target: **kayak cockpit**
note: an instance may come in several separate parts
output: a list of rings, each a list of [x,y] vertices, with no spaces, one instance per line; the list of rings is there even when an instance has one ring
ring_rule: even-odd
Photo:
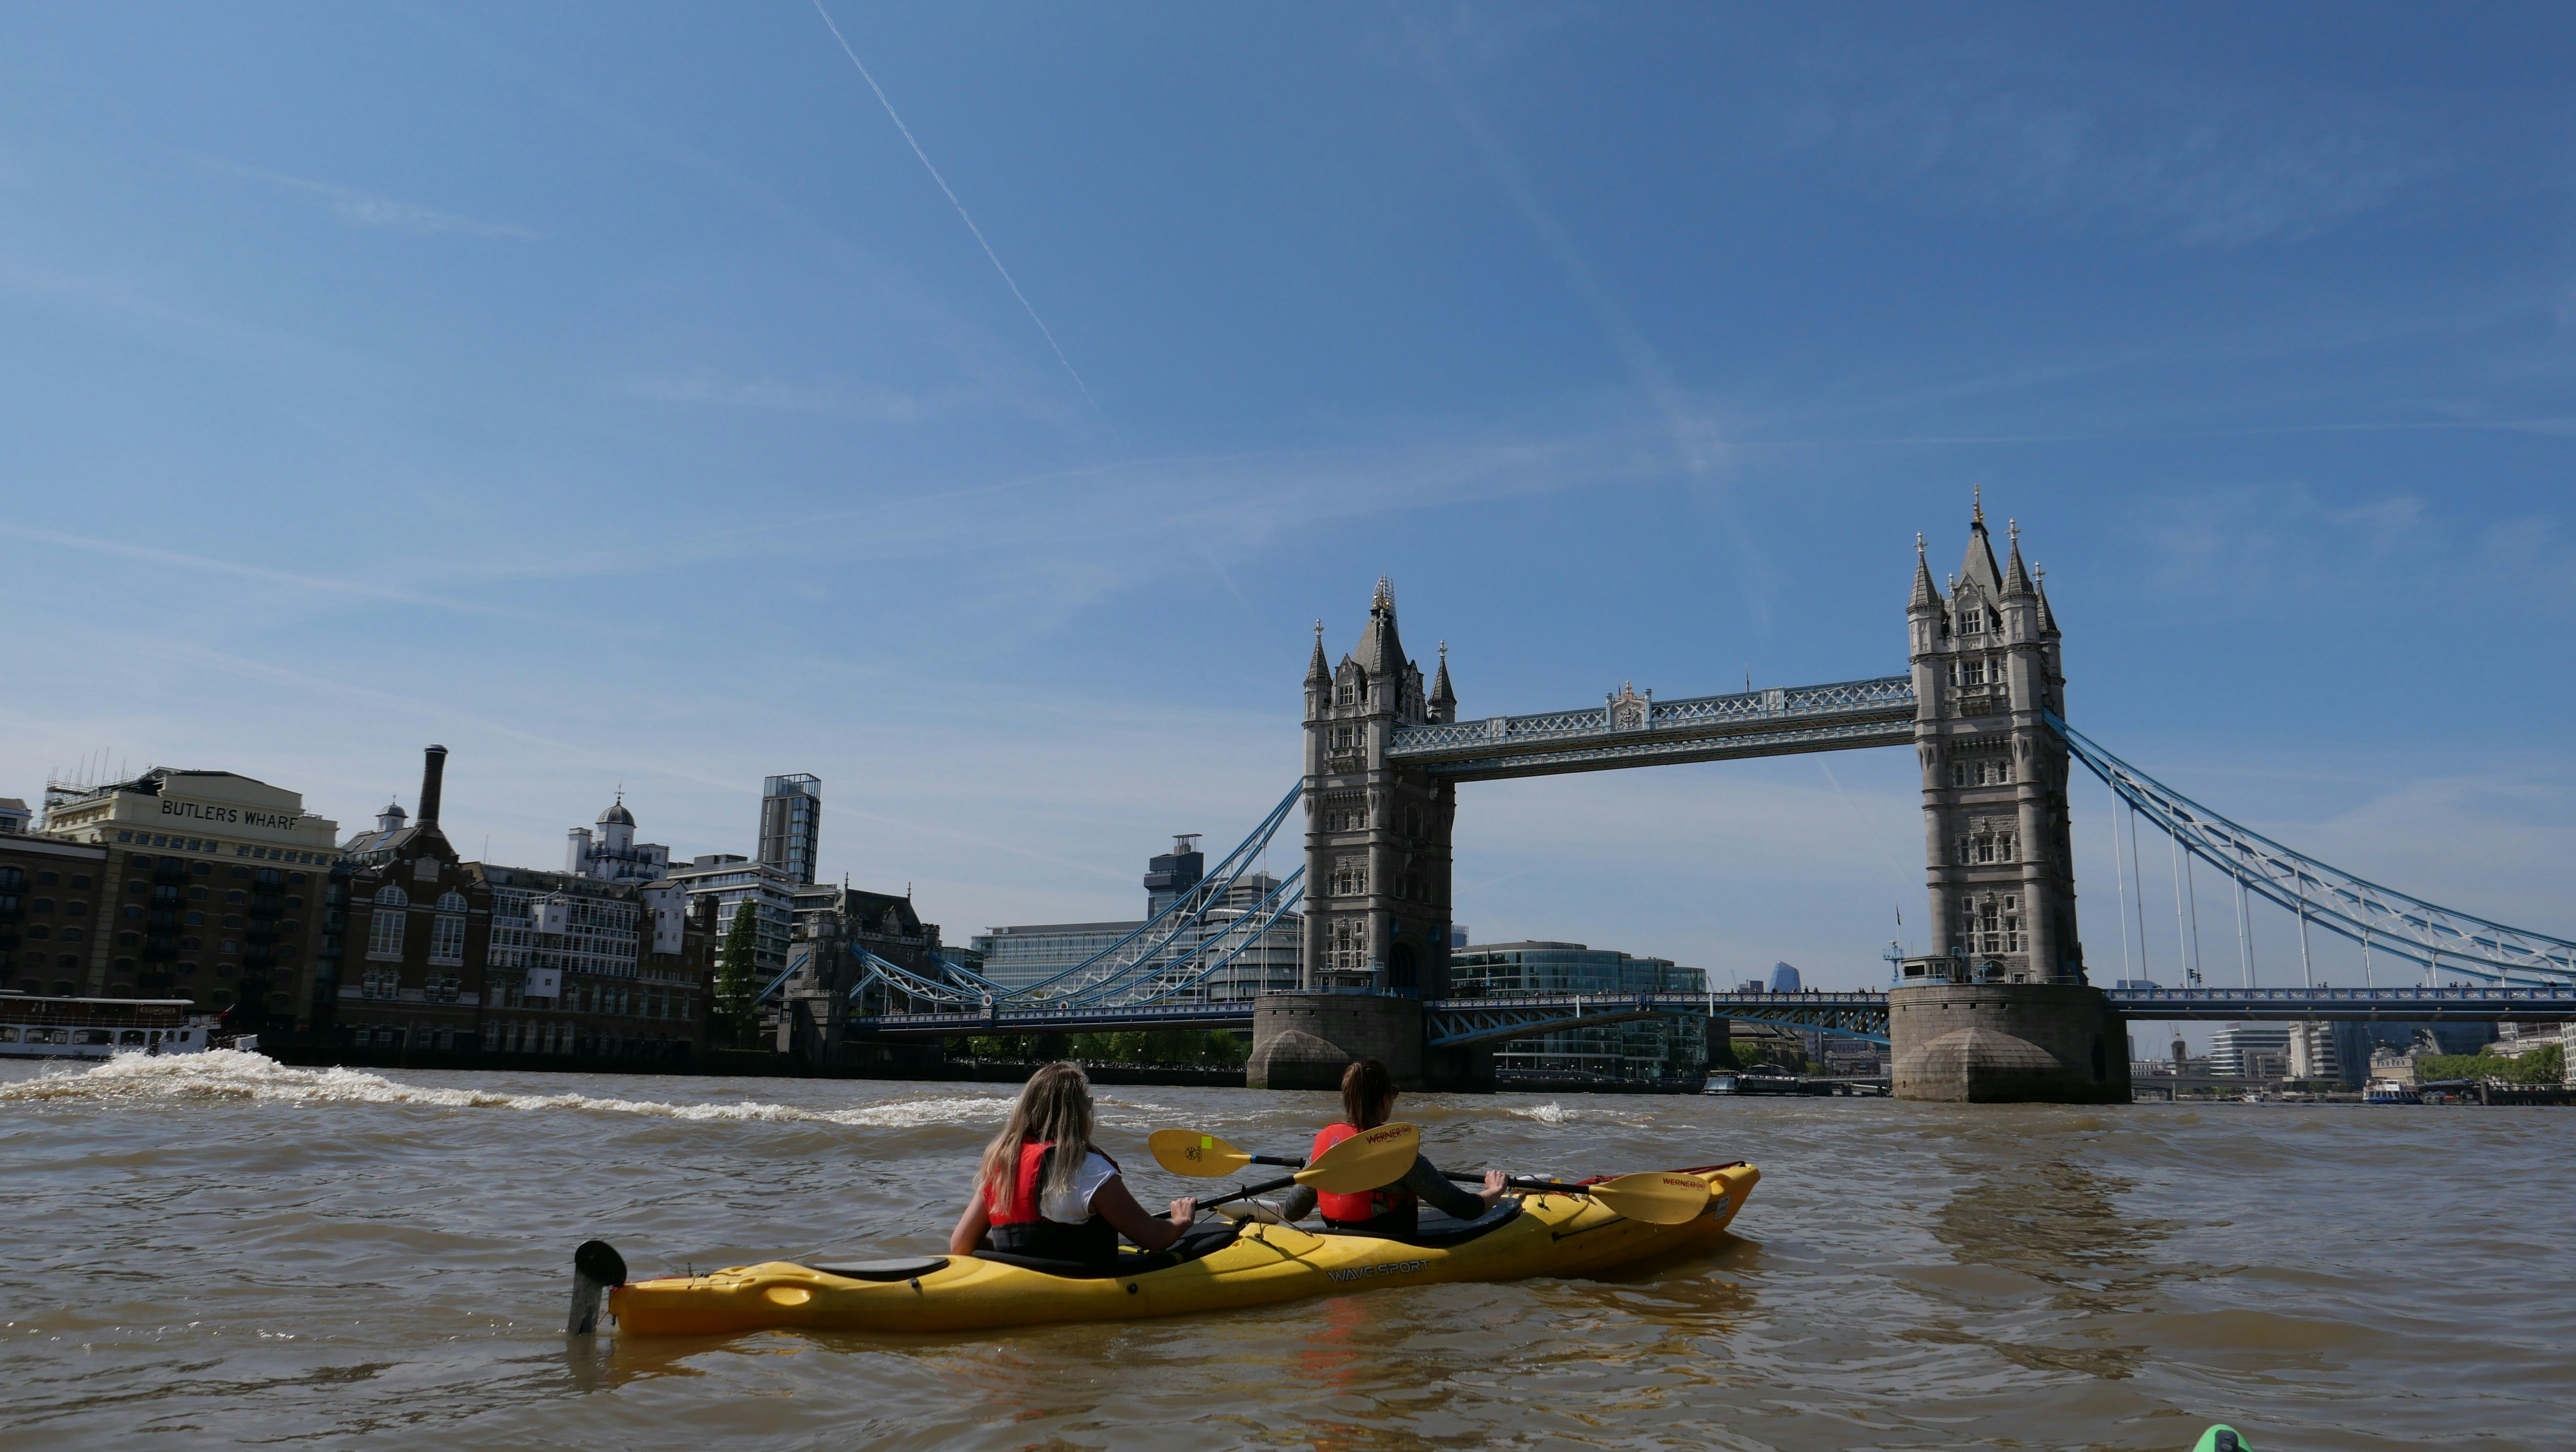
[[[1505,1197],[1474,1219],[1461,1219],[1427,1207],[1420,1211],[1415,1232],[1404,1236],[1394,1236],[1362,1229],[1320,1228],[1313,1233],[1331,1236],[1360,1236],[1389,1240],[1424,1248],[1448,1248],[1470,1243],[1511,1223],[1522,1214],[1520,1197]]]
[[[1046,1258],[989,1250],[978,1250],[974,1258],[1029,1270],[1063,1279],[1092,1280],[1136,1275],[1166,1269],[1203,1258],[1236,1243],[1241,1231],[1239,1223],[1188,1230],[1171,1246],[1157,1251],[1121,1250],[1114,1265],[1104,1266],[1080,1261]]]

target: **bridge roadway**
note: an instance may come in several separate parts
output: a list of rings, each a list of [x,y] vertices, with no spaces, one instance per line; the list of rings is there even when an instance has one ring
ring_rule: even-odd
[[[1885,1042],[1888,1030],[1885,993],[1865,990],[1849,992],[1603,993],[1529,993],[1428,1000],[1424,1005],[1426,1043],[1439,1047],[1479,1046],[1561,1031],[1614,1025],[1662,1015],[1718,1016]],[[2107,990],[2114,1007],[2131,1019],[2144,1021],[2377,1020],[2404,1022],[2576,1020],[2576,987],[2439,986],[2433,987],[2347,988],[2130,988]],[[887,1014],[853,1018],[852,1034],[895,1039],[1179,1028],[1249,1029],[1254,1011],[1250,999],[1218,1002],[1052,1008],[1042,1004],[961,1011]]]

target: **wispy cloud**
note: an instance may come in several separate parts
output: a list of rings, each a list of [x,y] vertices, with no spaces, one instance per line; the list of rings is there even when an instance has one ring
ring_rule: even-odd
[[[612,391],[627,396],[661,402],[818,415],[892,423],[918,423],[933,411],[932,405],[918,394],[875,387],[843,379],[824,379],[806,382],[778,379],[730,379],[702,370],[674,377],[629,379],[612,385]]]
[[[2231,247],[2306,237],[2373,213],[2461,165],[2455,149],[2417,110],[2396,121],[2364,100],[2323,93],[2274,92],[2257,105],[2234,93],[2204,93],[2038,54],[2015,54],[1993,45],[1971,45],[1834,62],[1815,68],[1820,94],[1784,119],[1774,137],[1793,152],[1833,151],[1858,167],[1885,175],[1943,207],[2004,209],[2073,226],[2160,232],[2189,245]]]
[[[543,240],[542,233],[515,223],[487,221],[438,210],[375,193],[208,158],[200,163],[209,169],[263,182],[278,188],[323,199],[330,215],[347,225],[422,235],[451,233],[489,239],[527,241]]]
[[[840,48],[863,79],[909,147],[947,199],[995,269],[1057,357],[1063,369],[1106,424],[1108,416],[1055,337],[949,184],[937,169],[820,0],[813,0],[814,8]]]

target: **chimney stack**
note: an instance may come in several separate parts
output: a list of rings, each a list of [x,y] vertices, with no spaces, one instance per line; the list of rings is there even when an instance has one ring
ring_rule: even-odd
[[[444,762],[448,750],[442,745],[432,745],[426,748],[423,780],[419,801],[417,820],[421,826],[433,826],[438,819]]]

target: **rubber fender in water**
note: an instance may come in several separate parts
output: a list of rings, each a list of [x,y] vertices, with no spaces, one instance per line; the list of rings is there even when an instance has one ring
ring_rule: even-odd
[[[2245,1443],[2235,1429],[2220,1423],[2207,1429],[2196,1444],[2192,1452],[2255,1452],[2250,1443]]]

